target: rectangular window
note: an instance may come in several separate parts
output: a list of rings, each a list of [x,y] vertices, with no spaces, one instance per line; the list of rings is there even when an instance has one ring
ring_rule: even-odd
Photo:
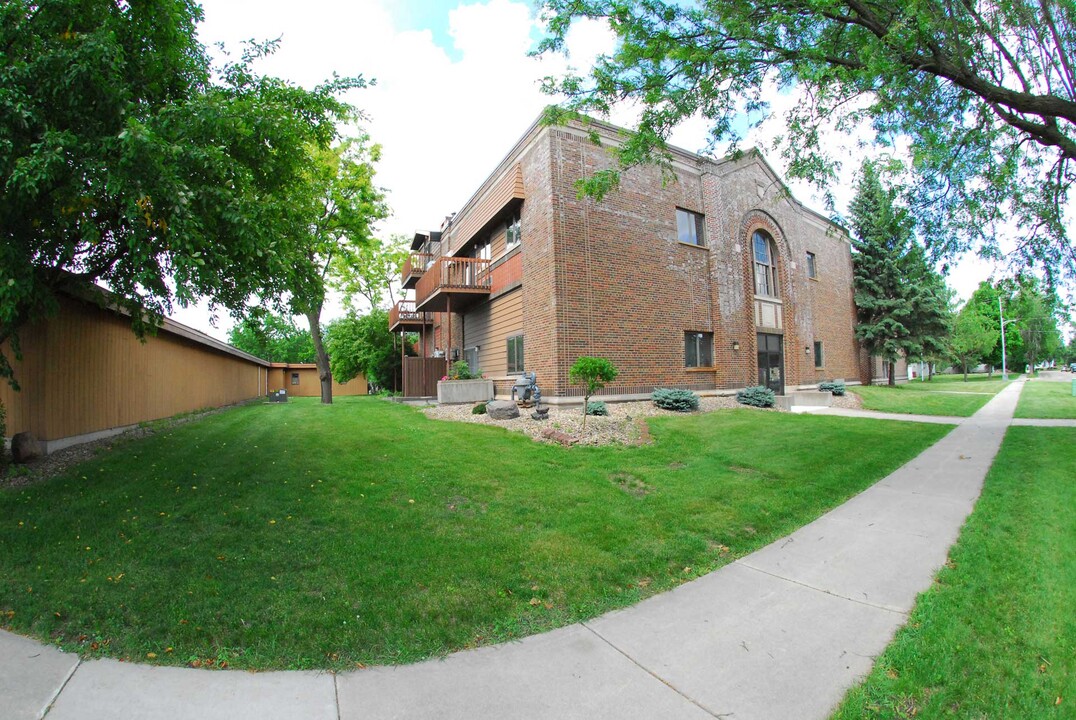
[[[291,375],[291,385],[300,385],[300,379],[299,381],[300,376],[298,372],[292,372]]]
[[[712,350],[713,346],[713,333],[707,332],[685,332],[685,367],[692,368],[708,368],[713,366]]]
[[[679,242],[689,244],[701,246],[704,244],[704,216],[697,213],[679,208],[676,209],[677,237]]]
[[[521,227],[519,215],[515,215],[508,221],[506,240],[506,250],[510,250],[520,245],[521,241]]]
[[[815,369],[819,369],[824,366],[823,353],[823,343],[820,341],[814,341]]]
[[[807,251],[806,256],[807,274],[809,278],[817,278],[816,269],[816,258],[814,253],[808,252]]]
[[[524,339],[523,335],[519,335],[507,338],[507,373],[520,373],[524,372]]]

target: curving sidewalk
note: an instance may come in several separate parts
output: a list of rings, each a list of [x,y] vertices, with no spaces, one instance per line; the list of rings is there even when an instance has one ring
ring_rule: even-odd
[[[929,587],[974,503],[1013,414],[1024,381],[1016,381],[932,447],[867,490],[793,534],[715,572],[625,610],[513,643],[469,651],[409,666],[376,668],[345,673],[211,671],[139,665],[109,660],[85,660],[9,633],[0,633],[0,719],[46,718],[50,720],[150,718],[171,719],[311,718],[333,720],[392,718],[736,718],[825,718],[906,620],[918,593]]]

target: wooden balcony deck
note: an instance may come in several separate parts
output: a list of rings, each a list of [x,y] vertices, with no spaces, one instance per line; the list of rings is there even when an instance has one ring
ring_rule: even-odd
[[[390,332],[418,331],[424,325],[432,324],[432,318],[424,319],[425,313],[415,311],[415,301],[402,300],[389,309],[389,326]]]
[[[412,253],[404,262],[401,268],[402,287],[405,289],[411,289],[415,287],[418,281],[422,278],[426,271],[426,267],[433,258],[432,254],[424,253]]]
[[[415,310],[422,312],[458,312],[489,296],[491,288],[490,260],[462,257],[441,257],[436,260],[418,282],[415,288],[416,293]]]

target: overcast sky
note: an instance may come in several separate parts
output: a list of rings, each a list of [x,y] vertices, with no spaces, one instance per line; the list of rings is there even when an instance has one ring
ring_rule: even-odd
[[[259,70],[310,87],[336,73],[377,79],[374,87],[354,92],[348,99],[367,114],[366,131],[384,148],[375,179],[387,192],[392,216],[380,224],[380,236],[438,228],[443,217],[461,207],[551,100],[538,90],[541,77],[562,73],[570,62],[560,57],[531,58],[527,55],[542,35],[542,25],[529,3],[504,0],[323,0],[202,0],[205,16],[199,35],[207,47],[222,41],[233,54],[238,54],[243,40],[281,39],[280,51],[260,64]],[[607,28],[595,23],[574,26],[569,42],[571,65],[585,69],[598,53],[611,49],[612,38]],[[965,258],[948,282],[965,298],[991,271],[991,267],[973,258]],[[222,316],[213,328],[204,307],[180,309],[174,318],[224,339],[231,321]],[[706,124],[700,121],[688,123],[672,137],[674,144],[697,152],[705,147]],[[825,214],[823,202],[806,184],[791,184],[794,196]],[[835,192],[841,211],[850,196],[851,173],[858,165],[860,154],[850,158],[847,176]],[[758,130],[747,142],[764,148],[780,128],[779,121]],[[776,152],[766,152],[767,159],[779,174],[785,170],[782,160]],[[629,108],[612,120],[623,124],[632,121]],[[326,321],[343,312],[338,306],[327,308]],[[774,97],[775,110],[795,97]]]

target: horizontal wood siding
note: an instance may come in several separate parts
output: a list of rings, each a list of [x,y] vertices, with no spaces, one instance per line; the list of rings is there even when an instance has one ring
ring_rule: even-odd
[[[477,345],[479,349],[479,365],[488,378],[506,377],[507,373],[507,355],[506,342],[508,337],[523,333],[522,292],[515,290],[475,308],[464,317],[464,338],[460,346],[466,349]],[[526,345],[524,345],[524,359],[526,362]]]
[[[512,200],[523,200],[525,196],[521,167],[516,163],[502,175],[473,207],[464,214],[457,218],[451,241],[451,252],[454,252],[472,239],[487,226]]]

